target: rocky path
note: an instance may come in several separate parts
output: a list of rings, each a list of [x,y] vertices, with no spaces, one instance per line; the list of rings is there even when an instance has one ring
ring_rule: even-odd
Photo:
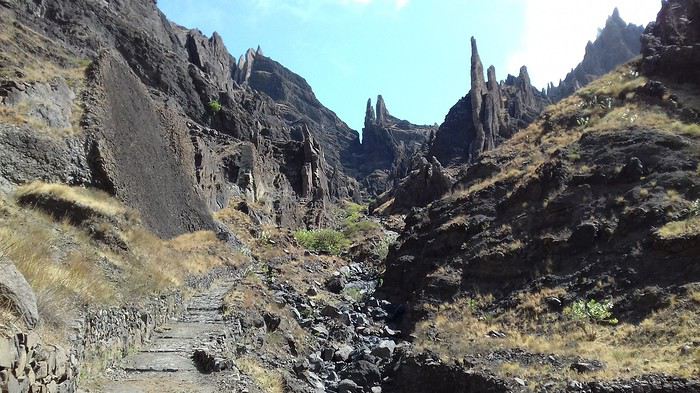
[[[237,280],[230,277],[216,282],[207,290],[192,297],[184,315],[159,329],[149,345],[124,359],[120,369],[111,372],[111,380],[104,385],[101,391],[109,393],[128,393],[165,392],[169,393],[200,392],[218,392],[217,380],[209,375],[193,360],[193,356],[198,349],[209,350],[222,344],[227,331],[221,310],[224,295],[236,284]]]

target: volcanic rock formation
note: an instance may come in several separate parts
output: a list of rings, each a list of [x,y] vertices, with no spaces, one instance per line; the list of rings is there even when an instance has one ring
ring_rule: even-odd
[[[548,97],[554,102],[558,101],[573,94],[575,91],[626,62],[639,55],[641,47],[640,38],[645,27],[626,23],[620,16],[617,7],[607,20],[605,26],[600,32],[596,40],[587,44],[583,61],[578,65],[566,76],[564,80],[560,80],[558,86],[550,83],[546,91]]]
[[[664,2],[656,22],[650,24],[643,34],[642,41],[643,69],[648,75],[670,77],[680,82],[699,81],[700,75],[700,0],[674,0]]]
[[[410,172],[412,161],[415,155],[425,148],[436,128],[432,126],[414,125],[407,121],[398,119],[389,113],[382,95],[377,97],[376,110],[376,115],[370,98],[367,104],[361,151],[362,160],[358,165],[359,172],[363,178],[363,184],[369,195],[378,195],[391,188],[395,181],[403,178]]]
[[[518,77],[509,75],[505,82],[497,82],[495,67],[488,68],[488,80],[484,81],[483,66],[478,51],[476,40],[472,37],[471,80],[471,91],[451,108],[443,123],[439,128],[428,154],[437,158],[440,163],[447,166],[464,164],[476,161],[483,152],[491,150],[516,132],[529,124],[538,116],[549,101],[545,96],[531,85],[526,66],[522,67]]]
[[[201,32],[170,23],[151,1],[96,2],[90,1],[12,1],[1,2],[3,21],[15,36],[14,43],[7,43],[8,63],[2,66],[16,69],[15,74],[4,73],[0,97],[3,106],[18,111],[28,107],[26,115],[52,130],[69,129],[50,137],[26,124],[2,125],[0,145],[12,147],[1,153],[0,185],[5,189],[37,179],[97,186],[138,208],[145,222],[161,235],[170,236],[189,231],[215,227],[209,213],[228,206],[232,199],[259,204],[268,220],[287,226],[322,224],[331,200],[359,198],[358,182],[347,176],[359,147],[359,136],[317,100],[305,80],[263,55],[261,50],[247,52],[238,63],[228,52],[218,33],[207,39]],[[26,69],[41,65],[50,83],[26,81]],[[92,61],[86,76],[73,70],[84,57]],[[81,114],[74,107],[86,109],[82,121],[73,119]],[[58,91],[65,91],[60,100],[51,98]]]

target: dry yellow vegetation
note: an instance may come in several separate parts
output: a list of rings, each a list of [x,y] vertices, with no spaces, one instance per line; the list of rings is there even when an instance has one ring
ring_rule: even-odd
[[[668,239],[679,238],[689,236],[696,236],[700,235],[700,217],[693,217],[686,220],[669,222],[657,230],[658,236],[663,239]]]
[[[97,212],[90,228],[72,225],[70,217],[58,219],[44,211],[20,204],[5,197],[0,208],[0,251],[12,260],[36,292],[41,316],[46,323],[60,330],[75,311],[84,305],[115,305],[137,302],[152,294],[173,289],[183,284],[187,275],[203,273],[221,264],[240,264],[244,259],[217,239],[213,232],[198,232],[167,240],[161,239],[141,225],[137,214],[102,192],[55,184],[33,183],[18,190],[15,198],[47,196]],[[94,232],[110,233],[115,239],[117,246],[102,239],[94,238]]]
[[[695,346],[700,328],[700,291],[695,290],[672,300],[670,306],[652,313],[639,323],[624,322],[616,326],[591,324],[587,332],[579,328],[561,312],[551,312],[545,299],[564,295],[561,287],[515,297],[518,303],[508,310],[489,311],[488,303],[482,295],[475,298],[464,297],[443,305],[425,304],[423,310],[427,316],[415,326],[416,344],[419,349],[435,351],[449,363],[460,361],[469,355],[487,355],[493,351],[519,348],[534,353],[602,360],[607,365],[604,370],[587,375],[579,375],[572,371],[553,370],[538,364],[530,367],[516,362],[505,362],[499,371],[502,375],[538,381],[546,374],[581,380],[635,377],[644,374],[657,373],[696,378],[700,376],[700,350]],[[577,174],[591,174],[590,162],[583,162],[577,143],[588,133],[624,133],[642,129],[677,135],[689,139],[700,137],[700,125],[684,121],[674,110],[668,94],[663,105],[652,105],[636,91],[649,81],[636,73],[634,60],[547,109],[539,119],[494,150],[484,153],[483,160],[499,162],[500,171],[471,184],[446,197],[457,203],[487,188],[504,184],[512,191],[536,177],[541,166],[560,159]],[[640,201],[655,197],[663,198],[670,211],[680,212],[690,203],[678,191],[660,189],[656,183],[648,183],[648,188],[641,187],[637,192]],[[670,222],[656,231],[661,238],[671,238],[700,235],[700,217],[690,217],[683,220]],[[504,240],[504,244],[489,248],[502,253],[516,252],[523,244],[509,239],[510,229],[505,225],[500,228],[491,228],[492,234]],[[699,95],[689,91],[687,86],[669,84],[670,94],[678,96],[683,105],[694,106]],[[447,230],[454,225],[465,225],[470,217],[456,214],[442,228]],[[624,195],[611,195],[617,205],[634,204],[632,192],[628,201]],[[506,333],[503,339],[487,337],[490,331]],[[567,239],[571,233],[552,237]]]
[[[240,370],[251,377],[259,388],[260,388],[266,393],[283,393],[285,390],[285,385],[282,376],[277,372],[265,367],[252,357],[244,357],[236,360],[236,364]]]
[[[425,307],[432,317],[420,322],[416,327],[416,344],[419,349],[433,351],[449,362],[461,359],[468,355],[486,355],[494,351],[509,349],[521,349],[533,353],[603,360],[606,365],[604,370],[585,376],[566,371],[572,377],[578,379],[602,379],[631,377],[651,373],[664,373],[686,377],[697,377],[700,373],[700,356],[697,347],[693,353],[681,354],[681,348],[697,340],[697,332],[700,328],[700,316],[695,310],[700,299],[693,300],[693,296],[700,298],[697,293],[685,299],[676,299],[668,308],[657,311],[638,324],[624,323],[616,326],[590,325],[593,335],[577,328],[560,313],[546,312],[547,307],[542,300],[551,294],[562,293],[561,289],[554,289],[522,297],[519,307],[496,315],[477,312],[475,305],[483,306],[482,302],[468,298],[459,299],[449,304]],[[562,373],[539,365],[527,366],[514,362],[508,363],[499,371],[506,376],[516,376],[536,381],[551,372]],[[503,332],[506,336],[500,339],[493,339],[486,334],[491,331]]]

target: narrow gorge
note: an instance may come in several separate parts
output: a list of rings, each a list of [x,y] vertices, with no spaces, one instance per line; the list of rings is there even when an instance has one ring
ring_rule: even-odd
[[[226,48],[236,39],[205,26],[185,27],[167,17],[155,0],[0,0],[0,393],[144,392],[347,393],[481,392],[700,393],[700,0],[664,0],[648,27],[627,23],[617,7],[601,22],[596,40],[577,43],[585,57],[562,79],[537,88],[540,70],[525,64],[513,76],[489,63],[503,64],[492,38],[474,28],[461,39],[463,75],[449,75],[438,68],[461,56],[430,54],[434,70],[417,69],[415,80],[396,98],[384,94],[356,104],[357,131],[321,102],[307,80],[274,59],[274,52],[258,47],[235,56]],[[419,85],[462,78],[468,81],[440,123],[420,125],[399,117],[400,100],[417,101],[427,112],[435,98],[418,95]],[[256,18],[291,9],[306,23],[329,2],[297,10],[298,2],[256,3]],[[375,78],[354,76],[351,66],[332,78],[350,78],[364,96],[378,94]],[[254,23],[232,11],[218,18],[232,24]],[[305,57],[324,65],[323,47]],[[341,6],[368,7],[381,2],[339,2]],[[372,57],[352,54],[356,62],[379,62]],[[394,54],[378,37],[372,37],[379,49]],[[323,39],[341,46],[349,43],[330,35]],[[366,7],[350,16],[371,19]],[[287,36],[284,45],[308,48]],[[414,3],[395,2],[393,13]],[[399,18],[383,20],[398,30]]]

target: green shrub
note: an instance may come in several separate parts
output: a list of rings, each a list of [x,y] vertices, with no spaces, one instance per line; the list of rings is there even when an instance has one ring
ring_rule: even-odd
[[[368,210],[365,206],[350,202],[345,204],[345,219],[343,225],[343,233],[349,238],[353,239],[356,237],[360,237],[365,234],[381,229],[381,226],[377,223],[367,219],[364,213]]]
[[[221,112],[222,107],[221,103],[217,100],[214,100],[209,102],[208,106],[211,112],[216,113],[218,113],[220,110]]]
[[[302,230],[294,232],[294,237],[301,246],[311,251],[323,253],[328,253],[334,255],[339,255],[349,247],[350,242],[343,233],[335,230],[327,229],[320,229],[318,230]]]
[[[565,315],[571,319],[578,322],[602,323],[614,325],[618,323],[618,321],[613,315],[611,311],[614,306],[612,302],[610,301],[597,302],[596,300],[592,299],[587,302],[584,300],[578,300],[564,310]]]
[[[364,221],[353,222],[346,225],[343,232],[347,237],[352,238],[358,235],[370,233],[370,232],[381,229],[380,225],[375,222],[367,220],[362,220]]]

